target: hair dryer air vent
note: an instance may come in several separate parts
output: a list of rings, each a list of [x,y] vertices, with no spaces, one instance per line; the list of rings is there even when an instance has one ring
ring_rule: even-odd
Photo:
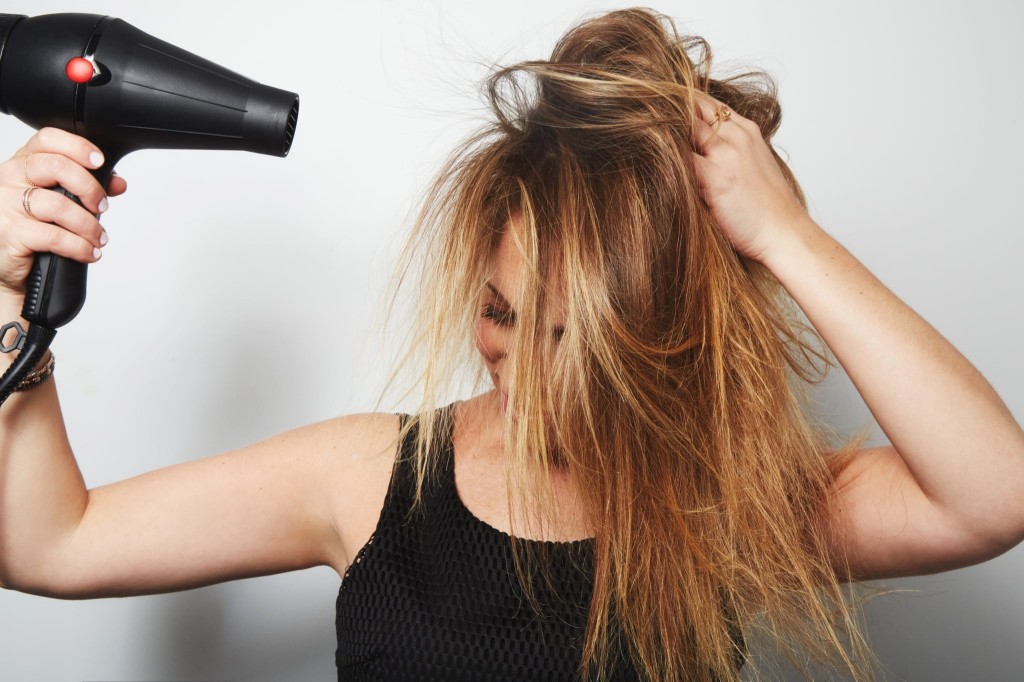
[[[299,108],[299,101],[297,97],[289,112],[283,138],[283,155],[286,156],[290,150],[294,136],[297,124]]]

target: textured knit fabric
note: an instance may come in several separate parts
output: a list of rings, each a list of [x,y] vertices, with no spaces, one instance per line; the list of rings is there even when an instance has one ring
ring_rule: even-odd
[[[551,584],[534,581],[543,618],[539,618],[522,592],[515,570],[510,536],[476,518],[461,502],[455,486],[453,449],[450,429],[439,438],[437,475],[424,488],[422,514],[407,515],[413,500],[415,477],[413,463],[415,429],[401,446],[377,528],[344,575],[336,603],[338,682],[433,682],[437,681],[508,682],[530,680],[575,681],[592,590],[593,540],[570,542],[523,541],[544,550],[551,567]],[[640,679],[628,661],[620,660],[611,679],[615,682]]]

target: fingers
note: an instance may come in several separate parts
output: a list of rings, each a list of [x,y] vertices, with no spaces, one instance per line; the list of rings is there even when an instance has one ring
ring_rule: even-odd
[[[27,218],[19,218],[3,224],[4,240],[13,246],[18,245],[25,250],[19,256],[28,256],[32,253],[48,252],[84,263],[91,263],[99,260],[102,254],[101,249],[91,241],[69,231],[56,224],[47,224],[41,230],[38,222]],[[32,194],[38,194],[44,190],[38,190]]]
[[[716,119],[716,114],[722,106],[717,100],[701,93],[695,98],[697,117],[695,134],[695,141],[697,148],[706,154],[710,145],[724,132],[721,130],[723,122],[720,117]]]
[[[107,191],[107,195],[112,197],[121,195],[127,191],[127,181],[123,178],[115,173],[108,182]]]
[[[90,171],[100,168],[104,162],[102,152],[86,139],[55,128],[44,128],[33,135],[14,157],[0,164],[0,243],[4,247],[0,256],[3,272],[0,277],[6,284],[15,283],[34,252],[49,252],[83,262],[95,262],[100,256],[100,250],[108,241],[107,235],[96,216],[108,209],[107,194]],[[114,192],[119,194],[125,192],[126,184],[121,180],[112,182]],[[78,196],[81,206],[64,193]],[[65,191],[54,191],[48,188],[57,186]]]
[[[56,128],[42,128],[32,137],[16,156],[24,156],[37,153],[53,153],[65,156],[83,166],[89,168],[99,168],[103,162],[103,155],[100,149],[84,138]]]
[[[56,128],[42,128],[17,153],[14,158],[2,165],[0,172],[7,183],[46,187],[60,185],[80,198],[84,206],[95,213],[103,213],[106,197],[124,194],[128,184],[121,178],[115,175],[110,179],[106,192],[88,171],[100,168],[104,162],[102,151],[86,139]]]
[[[42,188],[27,188],[21,195],[22,208],[27,217],[45,223],[52,223],[66,231],[74,234],[89,242],[92,247],[103,247],[107,241],[107,234],[95,216],[59,191]],[[79,246],[77,250],[82,251],[85,246]],[[42,233],[49,232],[42,229]]]
[[[95,213],[102,213],[107,209],[106,193],[89,171],[75,160],[63,154],[50,152],[32,152],[24,157],[22,171],[27,185],[43,187],[61,186],[79,198],[86,207]]]
[[[738,135],[744,134],[748,125],[755,125],[750,121],[706,93],[696,93],[695,102],[697,116],[695,122],[694,141],[698,149],[706,155],[716,140],[728,140]],[[728,109],[730,113],[727,119],[720,112],[724,109]]]
[[[698,154],[693,154],[694,166],[698,181],[698,186],[703,193],[705,188],[708,184],[709,178],[714,169],[710,167],[712,162]]]

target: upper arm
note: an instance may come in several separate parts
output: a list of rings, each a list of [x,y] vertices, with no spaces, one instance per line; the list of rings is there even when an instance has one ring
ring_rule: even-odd
[[[53,552],[36,585],[18,586],[26,591],[76,598],[166,592],[234,579],[323,565],[345,566],[350,546],[377,520],[393,461],[397,419],[394,415],[370,414],[344,417],[304,427],[228,453],[175,465],[91,490],[84,516],[61,547]]]
[[[992,540],[958,520],[931,501],[918,484],[895,448],[887,446],[860,450],[839,474],[833,488],[832,532],[828,536],[835,569],[840,576],[846,575],[843,557],[848,560],[850,577],[855,580],[867,580],[941,572],[982,562],[1005,552],[1007,547]]]

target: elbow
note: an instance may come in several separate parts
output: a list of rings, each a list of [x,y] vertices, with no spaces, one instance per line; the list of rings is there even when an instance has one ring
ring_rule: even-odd
[[[68,574],[57,569],[57,564],[53,562],[12,564],[8,562],[0,567],[0,588],[53,599],[80,599],[89,597],[88,592],[75,585],[74,581],[68,579]]]
[[[23,569],[4,567],[0,574],[0,588],[7,590],[42,596],[60,598],[59,589],[40,576],[39,572],[29,569]]]
[[[1002,544],[1004,552],[1024,543],[1024,444],[1015,460],[1020,464],[1008,479],[1015,482],[1006,496],[1005,509],[1000,513],[994,514],[993,523],[997,524],[994,534],[993,540]]]
[[[974,531],[973,536],[979,563],[995,558],[1011,550],[1024,542],[1024,506],[1019,502],[1011,512],[998,518],[991,519],[985,524],[973,523]]]
[[[956,501],[956,507],[948,506],[950,517],[958,520],[957,526],[966,534],[975,538],[979,545],[986,548],[992,557],[1003,554],[1024,542],[1024,440],[1020,447],[1007,450],[1008,454],[1001,458],[1001,466],[991,472],[985,481],[973,488],[971,493],[960,492]]]
[[[34,580],[11,582],[0,580],[0,588],[31,595],[62,600],[81,600],[105,596],[101,594],[95,594],[82,590],[77,590],[72,588]]]
[[[1014,532],[1005,532],[998,534],[991,534],[985,537],[985,546],[984,556],[982,560],[986,561],[1002,555],[1024,542],[1024,530],[1018,529]]]
[[[1009,503],[988,501],[985,505],[953,510],[936,507],[937,515],[932,530],[928,533],[930,546],[936,555],[942,557],[942,568],[928,572],[966,567],[986,562],[1004,554],[1024,541],[1024,506],[1019,502]]]
[[[1016,514],[1018,523],[1015,526],[1003,539],[1005,546],[1004,552],[1014,548],[1024,542],[1024,497],[1023,495]]]

